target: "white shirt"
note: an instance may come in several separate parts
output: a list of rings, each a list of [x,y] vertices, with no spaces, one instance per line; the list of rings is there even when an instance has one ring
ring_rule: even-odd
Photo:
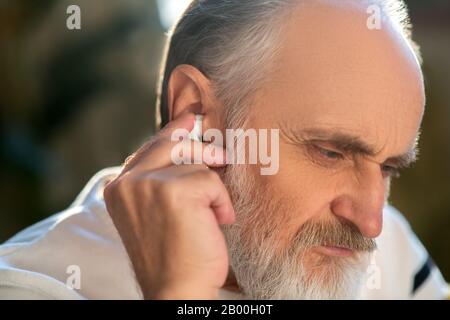
[[[103,198],[103,190],[105,183],[113,178],[120,172],[120,167],[104,169],[94,176],[69,208],[24,230],[0,246],[0,299],[141,299],[142,295],[134,275],[130,262],[120,238],[106,210]],[[382,233],[377,240],[378,248],[359,294],[359,299],[446,299],[449,294],[449,288],[438,269],[428,262],[428,253],[414,234],[401,214],[389,205],[384,208],[384,224]],[[220,299],[237,299],[245,297],[229,291],[220,290]]]

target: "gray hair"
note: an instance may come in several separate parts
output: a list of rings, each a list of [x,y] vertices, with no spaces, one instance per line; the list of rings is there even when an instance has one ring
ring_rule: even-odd
[[[293,7],[305,0],[193,0],[174,27],[169,32],[158,87],[156,113],[157,127],[167,125],[169,118],[167,96],[168,84],[172,71],[181,64],[189,64],[201,71],[211,82],[215,93],[218,99],[226,108],[225,120],[227,124],[231,123],[242,126],[244,107],[257,89],[261,87],[271,66],[271,62],[278,49],[277,43],[281,30],[282,23]],[[411,31],[407,9],[403,0],[360,0],[372,4],[377,4],[391,21],[398,26],[415,51],[417,58],[421,62],[419,47],[411,40]]]

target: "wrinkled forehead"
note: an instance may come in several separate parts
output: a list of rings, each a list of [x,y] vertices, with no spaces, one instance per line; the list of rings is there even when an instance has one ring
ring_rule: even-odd
[[[270,90],[266,90],[262,103],[277,101],[276,109],[281,121],[292,122],[298,125],[313,124],[343,127],[360,133],[372,139],[371,143],[375,144],[379,140],[385,142],[394,136],[401,140],[399,144],[405,145],[415,139],[422,118],[425,99],[421,68],[411,47],[400,31],[389,20],[383,19],[380,29],[371,30],[368,26],[367,6],[361,5],[361,1],[342,1],[352,5],[329,5],[329,1],[321,2],[307,2],[296,9],[284,27],[283,39],[270,85]]]

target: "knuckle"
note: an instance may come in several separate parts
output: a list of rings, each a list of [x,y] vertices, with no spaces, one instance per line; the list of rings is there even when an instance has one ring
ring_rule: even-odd
[[[123,196],[128,188],[128,175],[126,172],[125,174],[120,176],[108,183],[104,190],[104,194],[105,200],[111,200],[114,198],[119,197],[123,197]]]
[[[166,181],[163,183],[159,183],[154,189],[156,192],[156,198],[163,204],[171,208],[175,207],[176,205],[180,203],[180,198],[182,194],[182,187],[180,183],[173,181]]]
[[[110,202],[113,197],[114,199],[114,194],[116,193],[117,187],[117,179],[115,179],[107,184],[104,189],[103,194],[104,198],[106,202]]]
[[[169,196],[176,192],[179,187],[179,182],[177,182],[173,180],[168,180],[170,181],[166,181],[154,184],[153,189],[156,192],[161,196]]]

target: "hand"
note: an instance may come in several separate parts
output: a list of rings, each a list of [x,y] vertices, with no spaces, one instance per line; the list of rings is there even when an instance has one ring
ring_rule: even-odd
[[[121,174],[107,185],[104,191],[104,197],[107,209],[120,235],[132,263],[144,297],[148,299],[216,299],[220,287],[224,284],[228,271],[228,257],[226,243],[219,225],[234,223],[235,215],[229,195],[219,176],[211,167],[225,166],[225,150],[221,147],[215,147],[215,159],[202,159],[203,164],[172,165],[171,151],[177,142],[171,142],[171,133],[178,128],[184,128],[188,131],[192,130],[194,123],[194,114],[185,114],[170,123],[149,142],[139,149],[125,165]],[[201,144],[205,147],[204,142],[186,141],[184,143]]]

